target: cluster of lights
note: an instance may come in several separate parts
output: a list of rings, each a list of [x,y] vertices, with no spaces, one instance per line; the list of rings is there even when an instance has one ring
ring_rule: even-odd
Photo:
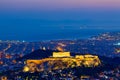
[[[120,42],[117,43],[113,45],[118,45],[119,47],[120,43]]]

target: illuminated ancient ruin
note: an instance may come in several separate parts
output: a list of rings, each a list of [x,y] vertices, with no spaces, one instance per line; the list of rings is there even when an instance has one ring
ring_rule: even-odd
[[[70,54],[70,52],[53,52],[53,57],[71,57]]]
[[[64,69],[67,68],[82,67],[82,66],[85,67],[96,67],[100,65],[101,63],[98,57],[99,56],[89,55],[90,54],[84,55],[77,55],[74,57],[70,56],[70,52],[53,52],[53,56],[52,57],[46,58],[39,60],[26,60],[25,64],[26,62],[26,64],[23,71],[26,72],[33,72],[37,71],[50,70]]]

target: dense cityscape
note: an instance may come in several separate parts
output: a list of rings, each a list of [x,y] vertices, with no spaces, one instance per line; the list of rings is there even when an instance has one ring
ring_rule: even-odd
[[[89,52],[94,54],[98,54],[103,53],[100,55],[114,56],[114,54],[116,55],[118,51],[119,53],[120,37],[120,33],[118,32],[115,32],[111,33],[104,33],[97,36],[94,36],[88,39],[85,39],[81,40],[83,39],[71,40],[57,40],[37,42],[33,42],[17,41],[0,41],[0,51],[8,54],[24,54],[22,53],[26,54],[35,51],[33,50],[41,49],[56,50],[57,47],[59,46],[63,48],[65,52],[66,51],[75,52],[85,53]],[[119,55],[119,54],[117,55],[118,57]],[[108,46],[110,47],[107,47]],[[95,52],[96,51],[98,52]]]
[[[0,80],[120,80],[120,0],[0,0]]]
[[[58,40],[52,41],[36,42],[16,41],[0,41],[0,76],[1,80],[72,80],[91,79],[110,80],[119,80],[120,78],[120,61],[119,63],[120,57],[120,32],[114,32],[112,33],[107,33],[99,34],[98,36],[94,36],[88,39],[82,40],[83,39],[73,40]],[[39,67],[40,67],[39,71],[36,70],[35,64],[33,64],[34,62],[31,62],[32,69],[32,72],[27,72],[25,71],[30,69],[27,67],[25,67],[26,63],[26,60],[41,60],[42,62]],[[93,56],[91,57],[93,58],[83,58],[83,56],[88,56],[86,55],[96,55],[99,57],[100,61],[100,65],[96,66],[91,66],[89,65],[85,66],[84,64],[90,64],[94,63],[95,64],[94,62],[90,62],[84,63],[86,59],[87,60],[90,61],[90,60],[95,61],[95,62],[99,60],[94,60]],[[58,55],[53,57],[59,57],[54,59],[50,56],[52,56],[54,52],[58,52],[59,51],[61,52],[60,56]],[[79,57],[74,60],[74,57],[70,57],[69,59],[70,54],[72,56],[79,55],[81,55],[80,60]],[[62,56],[64,58],[59,59],[59,58],[64,52],[68,52],[69,54],[66,54]],[[71,62],[64,63],[64,60],[69,61]],[[71,65],[71,68],[70,66],[66,67],[65,65]],[[78,64],[81,60],[83,62],[79,64]],[[73,62],[76,60],[78,60],[77,62]],[[51,61],[49,63],[49,60],[53,60]],[[40,62],[38,61],[34,61],[36,62]],[[32,68],[34,67],[34,69],[33,70]],[[46,66],[48,65],[49,67]],[[52,66],[55,65],[54,67]],[[79,66],[82,65],[84,66]],[[61,64],[61,68],[60,66]],[[43,68],[44,66],[44,70]],[[89,74],[88,72],[89,70]]]

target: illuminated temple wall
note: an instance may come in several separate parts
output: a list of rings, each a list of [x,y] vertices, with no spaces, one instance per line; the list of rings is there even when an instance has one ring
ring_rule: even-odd
[[[88,55],[76,55],[75,58],[83,59],[88,58],[96,59],[94,58],[96,58],[97,60],[98,56]]]
[[[70,57],[70,52],[53,52],[53,57]]]

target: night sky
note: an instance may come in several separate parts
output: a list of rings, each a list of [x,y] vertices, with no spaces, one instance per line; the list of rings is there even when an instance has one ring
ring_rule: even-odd
[[[29,39],[36,38],[36,40],[40,40],[33,36],[49,36],[55,34],[54,32],[57,31],[58,33],[59,34],[66,31],[66,30],[70,30],[95,29],[111,30],[113,29],[120,30],[120,0],[0,0],[0,39],[5,39],[3,40],[10,39],[22,39],[20,40]]]

